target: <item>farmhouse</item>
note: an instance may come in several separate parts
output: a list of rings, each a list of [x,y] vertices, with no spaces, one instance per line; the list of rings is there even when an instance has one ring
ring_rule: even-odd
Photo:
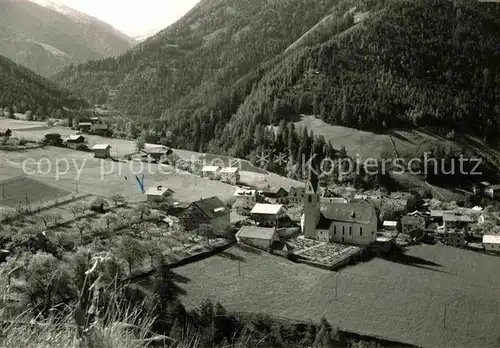
[[[78,135],[71,135],[65,139],[68,144],[80,144],[85,142],[85,137],[81,135],[77,134]]]
[[[233,196],[236,200],[241,206],[249,207],[253,207],[256,204],[257,200],[257,191],[253,190],[237,189],[234,194]]]
[[[454,230],[462,230],[466,235],[468,232],[468,225],[473,221],[469,215],[462,214],[458,212],[447,212],[443,214],[444,228],[445,231]]]
[[[231,229],[230,215],[231,211],[218,197],[211,197],[210,198],[202,199],[192,203],[190,205],[182,215],[181,219],[186,229],[191,230],[199,228],[203,225],[207,226],[211,226],[214,234],[220,236],[228,236]]]
[[[287,199],[289,203],[298,204],[303,202],[305,194],[305,188],[303,187],[291,187],[289,193],[288,197]]]
[[[500,253],[500,235],[483,235],[483,238],[482,243],[485,250],[486,251],[488,251]]]
[[[406,192],[392,192],[390,195],[389,200],[395,201],[392,203],[395,204],[403,206],[405,210],[410,211],[414,210],[416,207],[416,198],[413,194]]]
[[[111,157],[110,152],[111,146],[108,144],[97,144],[93,146],[92,149],[94,152],[94,156],[97,158],[107,158]]]
[[[426,220],[423,216],[416,214],[413,215],[405,215],[401,220],[401,229],[402,233],[407,234],[411,234],[412,231],[418,229],[425,229],[426,225]]]
[[[219,177],[219,175],[221,168],[220,166],[203,166],[201,172],[202,177],[212,179],[212,180],[220,178]]]
[[[98,124],[92,124],[90,131],[93,134],[104,136],[108,136],[112,135],[112,131],[110,128],[109,124],[106,124],[100,123]]]
[[[477,220],[478,225],[489,224],[493,225],[497,225],[498,223],[498,217],[492,213],[482,212],[484,213],[481,213]]]
[[[60,134],[56,133],[47,133],[49,134],[45,134],[44,141],[45,144],[48,144],[54,146],[61,146],[63,143],[63,141]]]
[[[158,203],[167,202],[169,198],[171,198],[174,192],[175,191],[173,191],[167,187],[160,185],[158,186],[149,188],[146,193],[148,203]]]
[[[272,202],[275,203],[282,204],[287,202],[287,200],[288,192],[284,189],[282,187],[276,188],[269,185],[267,185],[269,186],[261,189],[261,194]]]
[[[398,222],[396,221],[389,221],[387,220],[383,222],[383,226],[385,230],[389,231],[393,231],[397,230],[397,226]]]
[[[275,228],[270,228],[254,226],[242,226],[235,236],[238,242],[250,245],[264,250],[268,250],[272,245],[275,241],[279,241],[279,237],[277,232],[276,232]]]
[[[92,126],[92,123],[90,122],[80,122],[78,125],[78,129],[82,132],[89,132]]]
[[[493,185],[488,187],[487,187],[485,191],[488,197],[489,197],[492,199],[499,199],[500,197],[500,185]]]
[[[220,170],[220,174],[221,180],[222,180],[229,183],[233,185],[237,185],[238,184],[240,179],[239,168],[235,167],[225,167]]]
[[[316,175],[310,173],[305,192],[304,212],[301,223],[303,233],[306,238],[317,239],[324,241],[330,241],[366,245],[376,241],[377,235],[377,216],[374,206],[370,204],[340,203],[329,203],[321,207],[320,198],[318,192],[318,180]]]
[[[94,117],[90,117],[91,124],[95,124],[99,123],[100,119],[100,117],[96,116]]]
[[[436,231],[435,239],[439,242],[445,245],[455,247],[462,248],[466,245],[465,234],[461,231],[447,230],[442,230],[438,229],[437,233]]]
[[[279,204],[267,204],[257,203],[251,211],[251,215],[254,221],[264,226],[276,226],[281,221],[287,218],[287,216],[283,205]]]

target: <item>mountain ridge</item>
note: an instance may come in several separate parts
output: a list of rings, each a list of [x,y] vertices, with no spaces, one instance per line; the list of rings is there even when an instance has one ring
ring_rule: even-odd
[[[96,60],[121,54],[135,45],[135,41],[103,21],[61,5],[57,5],[49,0],[5,0],[1,1],[2,20],[0,24],[0,54],[46,77],[52,75],[64,67],[73,64],[82,63],[89,60]],[[65,53],[64,57],[44,48],[50,47]]]

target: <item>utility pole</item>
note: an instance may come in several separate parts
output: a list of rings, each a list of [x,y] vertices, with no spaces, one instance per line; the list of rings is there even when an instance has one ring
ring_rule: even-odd
[[[5,185],[6,184],[2,183],[2,198],[5,198],[5,192],[4,191]]]
[[[242,261],[238,260],[238,275],[241,276],[241,262]]]
[[[335,280],[336,278],[335,295],[335,301],[338,301],[338,280],[339,274],[337,271],[336,275]]]
[[[25,195],[26,201],[26,206],[28,211],[31,212],[31,211],[29,203],[28,194]]]
[[[444,309],[443,324],[443,328],[446,329],[446,303],[444,303]]]
[[[78,193],[78,180],[76,180],[75,182],[76,190],[77,195]]]

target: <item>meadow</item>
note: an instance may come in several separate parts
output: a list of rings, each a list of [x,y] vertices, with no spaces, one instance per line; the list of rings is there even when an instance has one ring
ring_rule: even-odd
[[[175,271],[189,280],[181,286],[187,291],[182,300],[189,306],[196,306],[207,296],[222,303],[227,309],[239,312],[262,312],[294,320],[317,321],[324,316],[344,330],[426,347],[497,347],[500,333],[497,325],[499,317],[500,276],[496,270],[500,265],[500,258],[451,248],[424,245],[411,247],[407,252],[406,263],[378,259],[346,268],[339,273],[331,272],[299,264],[262,252],[244,250],[236,246],[217,256],[179,268]]]

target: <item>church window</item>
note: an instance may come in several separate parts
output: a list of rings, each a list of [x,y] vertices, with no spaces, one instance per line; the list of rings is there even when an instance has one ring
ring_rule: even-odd
[[[312,196],[309,195],[308,198],[308,202],[311,203],[312,201]]]
[[[349,235],[352,235],[352,226],[349,226]]]
[[[360,227],[360,236],[362,236],[362,231],[363,233],[362,228],[362,227]]]
[[[342,226],[342,235],[346,234],[345,233],[345,226]]]

